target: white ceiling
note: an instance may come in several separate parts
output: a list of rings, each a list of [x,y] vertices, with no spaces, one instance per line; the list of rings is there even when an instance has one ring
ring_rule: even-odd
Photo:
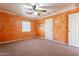
[[[27,16],[28,18],[35,19],[44,18],[42,17],[50,16],[57,13],[64,11],[70,10],[70,9],[78,7],[79,5],[78,3],[39,3],[41,9],[42,8],[47,10],[47,12],[46,13],[42,13],[41,16],[35,15],[37,14],[34,14],[30,15],[25,13],[29,10],[25,9],[26,8],[31,8],[31,5],[34,3],[0,3],[0,10],[6,11],[20,16]]]

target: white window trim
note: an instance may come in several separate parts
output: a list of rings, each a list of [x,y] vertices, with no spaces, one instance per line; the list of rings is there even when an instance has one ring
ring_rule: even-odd
[[[27,32],[31,31],[31,22],[29,21],[22,21],[22,32]]]

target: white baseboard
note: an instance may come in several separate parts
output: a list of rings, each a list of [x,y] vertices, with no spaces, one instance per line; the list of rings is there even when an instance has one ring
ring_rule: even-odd
[[[67,44],[67,43],[55,40],[51,40],[51,41],[56,42],[62,44]],[[49,40],[47,39],[43,38],[46,40]]]
[[[67,44],[67,43],[55,40],[51,40],[53,41],[61,44]]]
[[[0,42],[0,44],[8,43],[13,42],[19,41],[27,39],[31,39],[36,37],[29,37],[27,38],[23,38],[12,40],[4,42]]]

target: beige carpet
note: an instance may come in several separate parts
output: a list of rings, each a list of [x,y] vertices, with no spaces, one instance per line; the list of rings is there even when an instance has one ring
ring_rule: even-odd
[[[25,40],[11,43],[3,44],[0,45],[0,55],[9,56],[79,56],[79,48],[72,47],[70,46],[64,45],[54,42],[53,42],[49,40],[33,39],[28,39],[30,40]]]

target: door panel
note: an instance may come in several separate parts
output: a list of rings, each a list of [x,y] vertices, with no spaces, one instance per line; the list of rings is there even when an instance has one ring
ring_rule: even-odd
[[[79,13],[75,13],[70,15],[69,16],[69,27],[68,25],[69,29],[69,33],[68,40],[68,44],[76,47],[79,47]]]
[[[52,18],[50,19],[46,19],[45,22],[45,39],[47,39],[52,40],[53,38],[53,19]]]

